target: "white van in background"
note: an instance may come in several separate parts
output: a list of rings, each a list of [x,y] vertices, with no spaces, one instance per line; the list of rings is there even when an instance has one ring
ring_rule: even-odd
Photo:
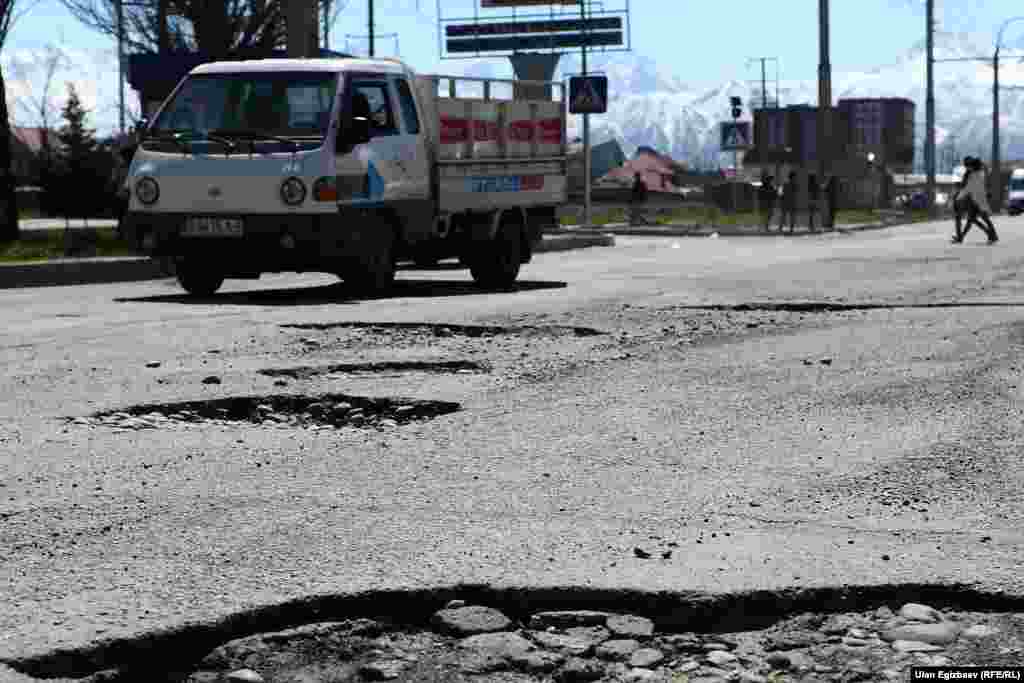
[[[1016,169],[1012,171],[1009,183],[1007,196],[1006,209],[1009,215],[1014,216],[1024,212],[1024,169]]]

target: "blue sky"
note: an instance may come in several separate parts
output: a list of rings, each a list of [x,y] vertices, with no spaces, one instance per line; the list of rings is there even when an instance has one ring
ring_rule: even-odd
[[[760,73],[755,65],[747,66],[747,57],[778,57],[781,79],[814,79],[818,68],[817,0],[795,0],[714,2],[678,0],[631,0],[633,53],[655,60],[661,67],[692,84],[719,83],[726,79],[755,79]],[[832,59],[834,71],[862,70],[896,61],[924,36],[924,0],[832,0]],[[403,58],[420,71],[445,70],[438,53],[436,0],[376,0],[378,34],[398,34],[397,45]],[[31,10],[15,25],[6,48],[8,54],[55,45],[87,51],[112,50],[112,40],[80,25],[57,0],[19,0]],[[996,28],[1004,19],[1024,13],[1019,0],[938,0],[939,30],[968,33],[984,53],[990,53]],[[367,29],[366,0],[350,0],[333,28],[331,48],[364,51]],[[473,0],[442,0],[444,17],[472,14]],[[378,39],[378,54],[395,54],[396,39],[384,35]],[[109,113],[112,86],[96,93],[98,108]],[[1008,31],[1007,40],[1024,40],[1024,21]],[[623,6],[626,0],[605,0],[608,8]],[[349,42],[346,35],[357,36]]]

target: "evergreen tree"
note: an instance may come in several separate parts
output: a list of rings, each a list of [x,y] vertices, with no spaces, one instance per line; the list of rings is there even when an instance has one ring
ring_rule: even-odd
[[[62,111],[62,118],[66,121],[57,134],[61,145],[61,156],[64,163],[73,173],[87,163],[89,158],[97,148],[97,142],[95,136],[95,130],[86,127],[86,119],[89,112],[84,108],[72,83],[68,84],[69,97]]]
[[[49,210],[67,217],[90,217],[102,214],[110,208],[103,206],[106,200],[105,186],[108,173],[103,169],[110,164],[105,162],[105,156],[95,137],[95,130],[87,127],[88,110],[84,107],[73,85],[68,83],[69,97],[61,112],[65,122],[58,132],[60,148],[55,169],[48,187],[44,184],[44,192],[49,195]]]

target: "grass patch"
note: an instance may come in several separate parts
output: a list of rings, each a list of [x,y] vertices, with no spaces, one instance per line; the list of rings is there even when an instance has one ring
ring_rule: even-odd
[[[713,206],[690,206],[667,210],[650,210],[646,212],[647,220],[654,225],[717,226],[729,227],[738,226],[758,226],[762,224],[763,218],[760,213],[751,211],[735,213],[723,211]],[[850,209],[837,212],[836,225],[871,224],[881,222],[882,215],[868,209]],[[623,209],[607,211],[595,211],[592,215],[592,225],[603,226],[609,223],[628,223],[628,211]],[[904,220],[916,222],[930,220],[926,211],[913,211],[905,214]],[[564,226],[578,225],[581,216],[563,216],[559,223]],[[806,221],[806,211],[800,211],[797,217],[799,221]],[[778,211],[771,218],[774,226],[779,218]]]
[[[0,244],[0,263],[33,261],[68,258],[64,230],[48,230],[28,237],[23,233],[22,238],[13,242]],[[75,243],[86,248],[84,255],[103,257],[132,256],[137,255],[126,241],[118,239],[114,228],[100,228],[89,231],[73,230]],[[89,233],[94,237],[90,238]]]

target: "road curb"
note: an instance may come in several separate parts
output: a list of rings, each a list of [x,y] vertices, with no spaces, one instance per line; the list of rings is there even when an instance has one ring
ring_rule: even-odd
[[[157,263],[146,257],[108,257],[102,258],[62,259],[35,262],[0,264],[0,289],[28,287],[61,286],[141,281],[167,278]],[[535,249],[535,253],[556,252],[602,246],[615,246],[615,237],[606,233],[545,235],[542,241]]]
[[[0,288],[41,287],[140,281],[165,278],[158,265],[147,257],[62,259],[43,262],[0,264]]]
[[[545,235],[541,243],[535,247],[534,252],[541,253],[563,251],[595,247],[615,246],[615,237],[606,231],[600,232],[595,231],[582,234],[551,234]]]
[[[907,225],[911,223],[893,222],[889,223],[856,224],[837,227],[831,230],[814,232],[803,230],[793,234],[774,231],[766,234],[758,228],[747,228],[739,230],[734,228],[688,225],[667,225],[661,228],[607,225],[570,228],[551,234],[556,235],[567,234],[586,235],[609,234],[616,236],[679,237],[707,237],[715,233],[720,237],[748,237],[821,235],[833,232],[840,233],[882,229]]]

